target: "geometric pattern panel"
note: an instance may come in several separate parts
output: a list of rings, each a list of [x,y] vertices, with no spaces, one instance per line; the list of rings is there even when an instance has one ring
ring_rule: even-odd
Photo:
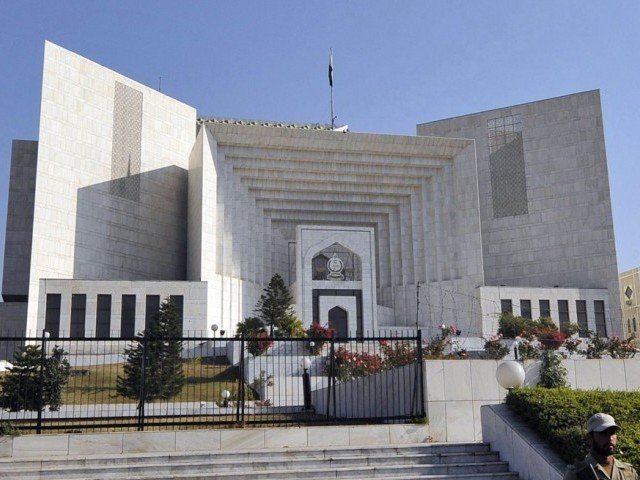
[[[115,82],[115,90],[113,116],[113,127],[112,148],[110,194],[138,202],[140,197],[141,138],[142,132],[142,113],[143,93],[119,82]]]
[[[499,142],[507,140],[494,147],[494,151],[490,153],[489,160],[491,184],[491,193],[494,217],[499,218],[527,214],[528,208],[527,188],[522,136],[522,132],[511,132],[507,135],[503,135],[495,139]]]

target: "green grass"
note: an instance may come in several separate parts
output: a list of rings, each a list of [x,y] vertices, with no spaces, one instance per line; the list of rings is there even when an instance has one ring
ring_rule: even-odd
[[[63,392],[62,405],[80,405],[114,403],[130,403],[135,400],[119,396],[116,390],[116,384],[118,376],[124,376],[124,363],[96,365],[74,370],[82,371],[83,375],[77,374],[71,376],[67,385]],[[169,400],[173,402],[180,402],[221,401],[221,390],[229,390],[234,396],[238,388],[238,373],[237,368],[226,365],[205,364],[199,359],[184,361],[182,366],[186,381],[180,393]],[[165,402],[168,400],[158,400],[158,402]]]

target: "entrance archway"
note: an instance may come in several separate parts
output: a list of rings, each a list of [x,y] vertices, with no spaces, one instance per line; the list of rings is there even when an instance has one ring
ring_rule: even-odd
[[[328,320],[329,328],[335,329],[335,336],[340,337],[347,337],[349,333],[348,330],[348,314],[346,310],[338,306],[337,306],[330,309],[328,313]]]

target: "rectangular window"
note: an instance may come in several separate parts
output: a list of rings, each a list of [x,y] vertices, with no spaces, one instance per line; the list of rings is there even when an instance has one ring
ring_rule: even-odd
[[[632,319],[633,325],[633,331],[636,332],[637,332],[636,318],[635,317]]]
[[[512,300],[508,299],[502,299],[501,302],[501,311],[503,314],[506,313],[512,313],[513,311]]]
[[[579,329],[579,335],[583,337],[587,335],[588,331],[588,323],[586,301],[584,300],[576,300],[576,306],[577,318]]]
[[[50,334],[50,338],[55,339],[59,338],[60,319],[61,299],[61,294],[47,294],[46,297],[45,329]]]
[[[181,335],[182,335],[183,329],[183,317],[184,303],[183,296],[181,295],[174,295],[170,296],[170,298],[173,302],[177,312],[179,320],[180,328]]]
[[[558,300],[558,307],[559,321],[560,329],[563,330],[568,327],[570,322],[569,317],[569,309],[568,300]]]
[[[605,307],[604,301],[600,301],[596,300],[594,303],[594,313],[595,319],[596,333],[600,336],[607,336],[606,326]]]
[[[121,337],[128,338],[135,336],[135,323],[136,301],[136,295],[122,295],[121,324],[120,333],[121,331]]]
[[[550,301],[548,300],[539,300],[540,317],[546,317],[551,318]]]
[[[531,305],[531,301],[529,300],[520,300],[520,304],[521,316],[525,318],[531,319],[532,318]]]
[[[96,328],[96,338],[110,338],[111,307],[111,295],[105,295],[99,294],[97,297]]]
[[[145,321],[145,329],[149,327],[158,319],[160,302],[160,295],[147,295],[146,298]]]
[[[86,294],[73,294],[72,297],[71,313],[70,326],[70,336],[73,338],[85,338],[85,327],[86,305]]]

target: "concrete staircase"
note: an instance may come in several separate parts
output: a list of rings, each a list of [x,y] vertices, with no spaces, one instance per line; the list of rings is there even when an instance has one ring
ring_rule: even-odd
[[[519,475],[508,471],[508,464],[500,460],[497,453],[491,452],[487,444],[476,443],[456,444],[416,444],[380,447],[341,447],[317,449],[290,449],[242,451],[234,452],[153,454],[68,457],[64,459],[16,459],[0,461],[0,479],[81,479],[85,480],[122,479],[134,480],[151,479],[157,480],[168,479],[178,480],[215,479],[233,480],[250,479],[334,479],[338,478],[361,479],[381,478],[391,480],[423,479],[516,480]]]

